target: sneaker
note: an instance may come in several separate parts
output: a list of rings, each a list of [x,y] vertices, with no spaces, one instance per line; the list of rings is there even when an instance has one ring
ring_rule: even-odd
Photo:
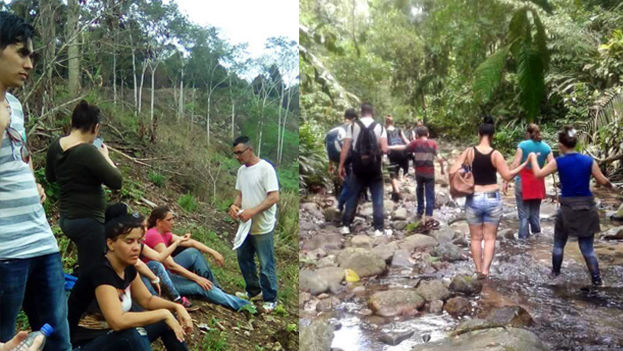
[[[239,298],[251,301],[255,301],[262,300],[263,298],[263,296],[261,292],[258,294],[252,297],[249,297],[248,293],[246,291],[244,292],[235,292],[235,296],[236,296]]]
[[[380,230],[378,230],[378,229],[374,231],[374,235],[375,237],[379,237],[384,235],[384,232]]]
[[[347,226],[341,226],[339,230],[342,235],[346,235],[351,233],[349,227]]]
[[[266,313],[270,313],[274,310],[277,305],[277,302],[264,302],[263,307],[264,312]]]
[[[391,229],[385,229],[384,232],[385,235],[389,237],[390,236],[392,236],[393,232],[393,230]]]
[[[174,302],[179,303],[188,311],[191,312],[199,310],[201,308],[198,306],[194,306],[190,300],[185,297],[181,297],[174,301]]]

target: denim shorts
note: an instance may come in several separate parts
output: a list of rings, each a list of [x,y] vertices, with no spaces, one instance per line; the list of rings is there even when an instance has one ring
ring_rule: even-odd
[[[486,223],[497,225],[499,222],[502,215],[502,203],[499,191],[493,191],[495,192],[476,193],[467,197],[465,206],[466,212],[466,219],[470,225],[474,225]]]

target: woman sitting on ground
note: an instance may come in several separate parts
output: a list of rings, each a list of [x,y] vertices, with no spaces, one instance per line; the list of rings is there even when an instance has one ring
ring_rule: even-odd
[[[590,186],[590,178],[592,174],[599,184],[612,188],[612,184],[603,174],[598,165],[591,157],[577,153],[575,149],[577,142],[576,131],[570,126],[566,126],[558,133],[559,149],[562,155],[551,160],[542,170],[537,161],[538,155],[531,153],[529,157],[535,177],[543,178],[552,173],[558,171],[562,188],[560,200],[561,206],[557,212],[554,233],[554,243],[552,255],[552,269],[551,276],[556,278],[560,273],[564,250],[568,237],[573,236],[578,237],[578,243],[591,277],[593,285],[597,286],[602,285],[598,262],[593,248],[594,234],[600,231],[599,215]]]
[[[165,266],[174,273],[170,277],[180,294],[188,296],[198,296],[206,298],[208,301],[225,306],[237,311],[251,302],[229,294],[222,291],[208,264],[202,254],[202,251],[213,256],[218,265],[223,266],[224,258],[220,253],[193,239],[188,240],[180,242],[180,247],[187,247],[181,253],[167,258],[164,262]],[[159,252],[163,252],[181,237],[172,233],[173,216],[168,207],[163,206],[154,209],[148,219],[148,230],[145,237],[145,244]]]
[[[496,237],[499,223],[502,213],[502,202],[497,181],[497,172],[508,182],[526,166],[527,160],[514,170],[509,170],[504,156],[492,147],[492,142],[495,129],[492,117],[486,116],[478,129],[480,140],[478,145],[465,149],[451,167],[449,173],[454,174],[465,164],[470,164],[474,180],[474,193],[466,197],[465,209],[471,237],[471,250],[476,272],[481,277],[488,277],[490,270],[490,266],[494,257]],[[484,253],[481,247],[484,238]]]
[[[106,253],[97,264],[82,273],[73,289],[68,301],[69,312],[68,317],[73,348],[80,347],[80,351],[120,351],[151,350],[150,342],[160,337],[168,351],[178,350],[183,351],[188,350],[183,337],[192,330],[192,320],[182,305],[151,295],[137,274],[135,266],[140,254],[140,249],[144,234],[143,218],[138,216],[123,215],[112,219],[106,223]],[[133,299],[147,311],[130,313]]]

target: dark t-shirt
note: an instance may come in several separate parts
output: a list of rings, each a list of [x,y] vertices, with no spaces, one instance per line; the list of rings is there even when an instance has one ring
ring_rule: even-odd
[[[101,263],[95,266],[82,274],[72,290],[68,302],[68,319],[70,330],[72,344],[76,347],[84,344],[100,336],[105,334],[111,329],[106,322],[102,314],[96,299],[95,290],[99,285],[110,285],[117,289],[122,306],[131,306],[130,284],[136,278],[137,274],[135,266],[128,266],[125,270],[123,279],[117,275],[107,259],[104,257]]]
[[[58,138],[48,148],[46,163],[46,177],[49,182],[58,182],[60,189],[60,215],[68,219],[82,218],[93,218],[103,223],[106,203],[102,184],[114,189],[120,189],[122,185],[122,176],[118,169],[109,164],[97,148],[91,144],[80,144],[63,151]]]
[[[421,139],[416,139],[408,144],[407,150],[414,153],[415,162],[414,163],[416,175],[428,178],[434,178],[434,161],[437,156],[437,145],[435,141],[430,139],[425,140]]]

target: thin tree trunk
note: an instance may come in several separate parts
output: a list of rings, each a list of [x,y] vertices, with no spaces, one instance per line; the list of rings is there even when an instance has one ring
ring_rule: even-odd
[[[143,63],[143,64],[140,83],[138,93],[138,113],[141,113],[142,109],[142,91],[144,82],[144,78],[148,63],[146,59]]]
[[[133,80],[133,84],[134,106],[135,118],[138,114],[138,93],[137,86],[136,65],[136,59],[135,50],[134,48],[131,50],[132,54],[132,58]],[[133,45],[132,41],[132,37],[130,36],[131,45]]]
[[[182,65],[180,82],[179,93],[179,98],[178,113],[178,117],[177,119],[178,121],[183,118],[184,112],[184,93],[183,89],[184,83],[184,69]]]
[[[231,135],[232,141],[234,140],[235,130],[235,103],[233,99],[232,98],[231,109]]]
[[[159,62],[157,62],[151,71],[151,92],[150,113],[150,130],[153,136],[154,130],[154,100],[155,80],[155,73],[157,69]]]
[[[208,95],[208,99],[207,104],[208,102],[207,113],[206,130],[207,136],[207,144],[210,145],[210,121],[211,103],[211,99],[212,91],[211,89]]]
[[[69,91],[72,96],[78,96],[80,89],[80,67],[79,40],[80,36],[75,35],[78,29],[79,9],[79,5],[77,0],[68,0],[67,22],[66,33],[66,38],[71,41],[68,46],[68,79]]]

